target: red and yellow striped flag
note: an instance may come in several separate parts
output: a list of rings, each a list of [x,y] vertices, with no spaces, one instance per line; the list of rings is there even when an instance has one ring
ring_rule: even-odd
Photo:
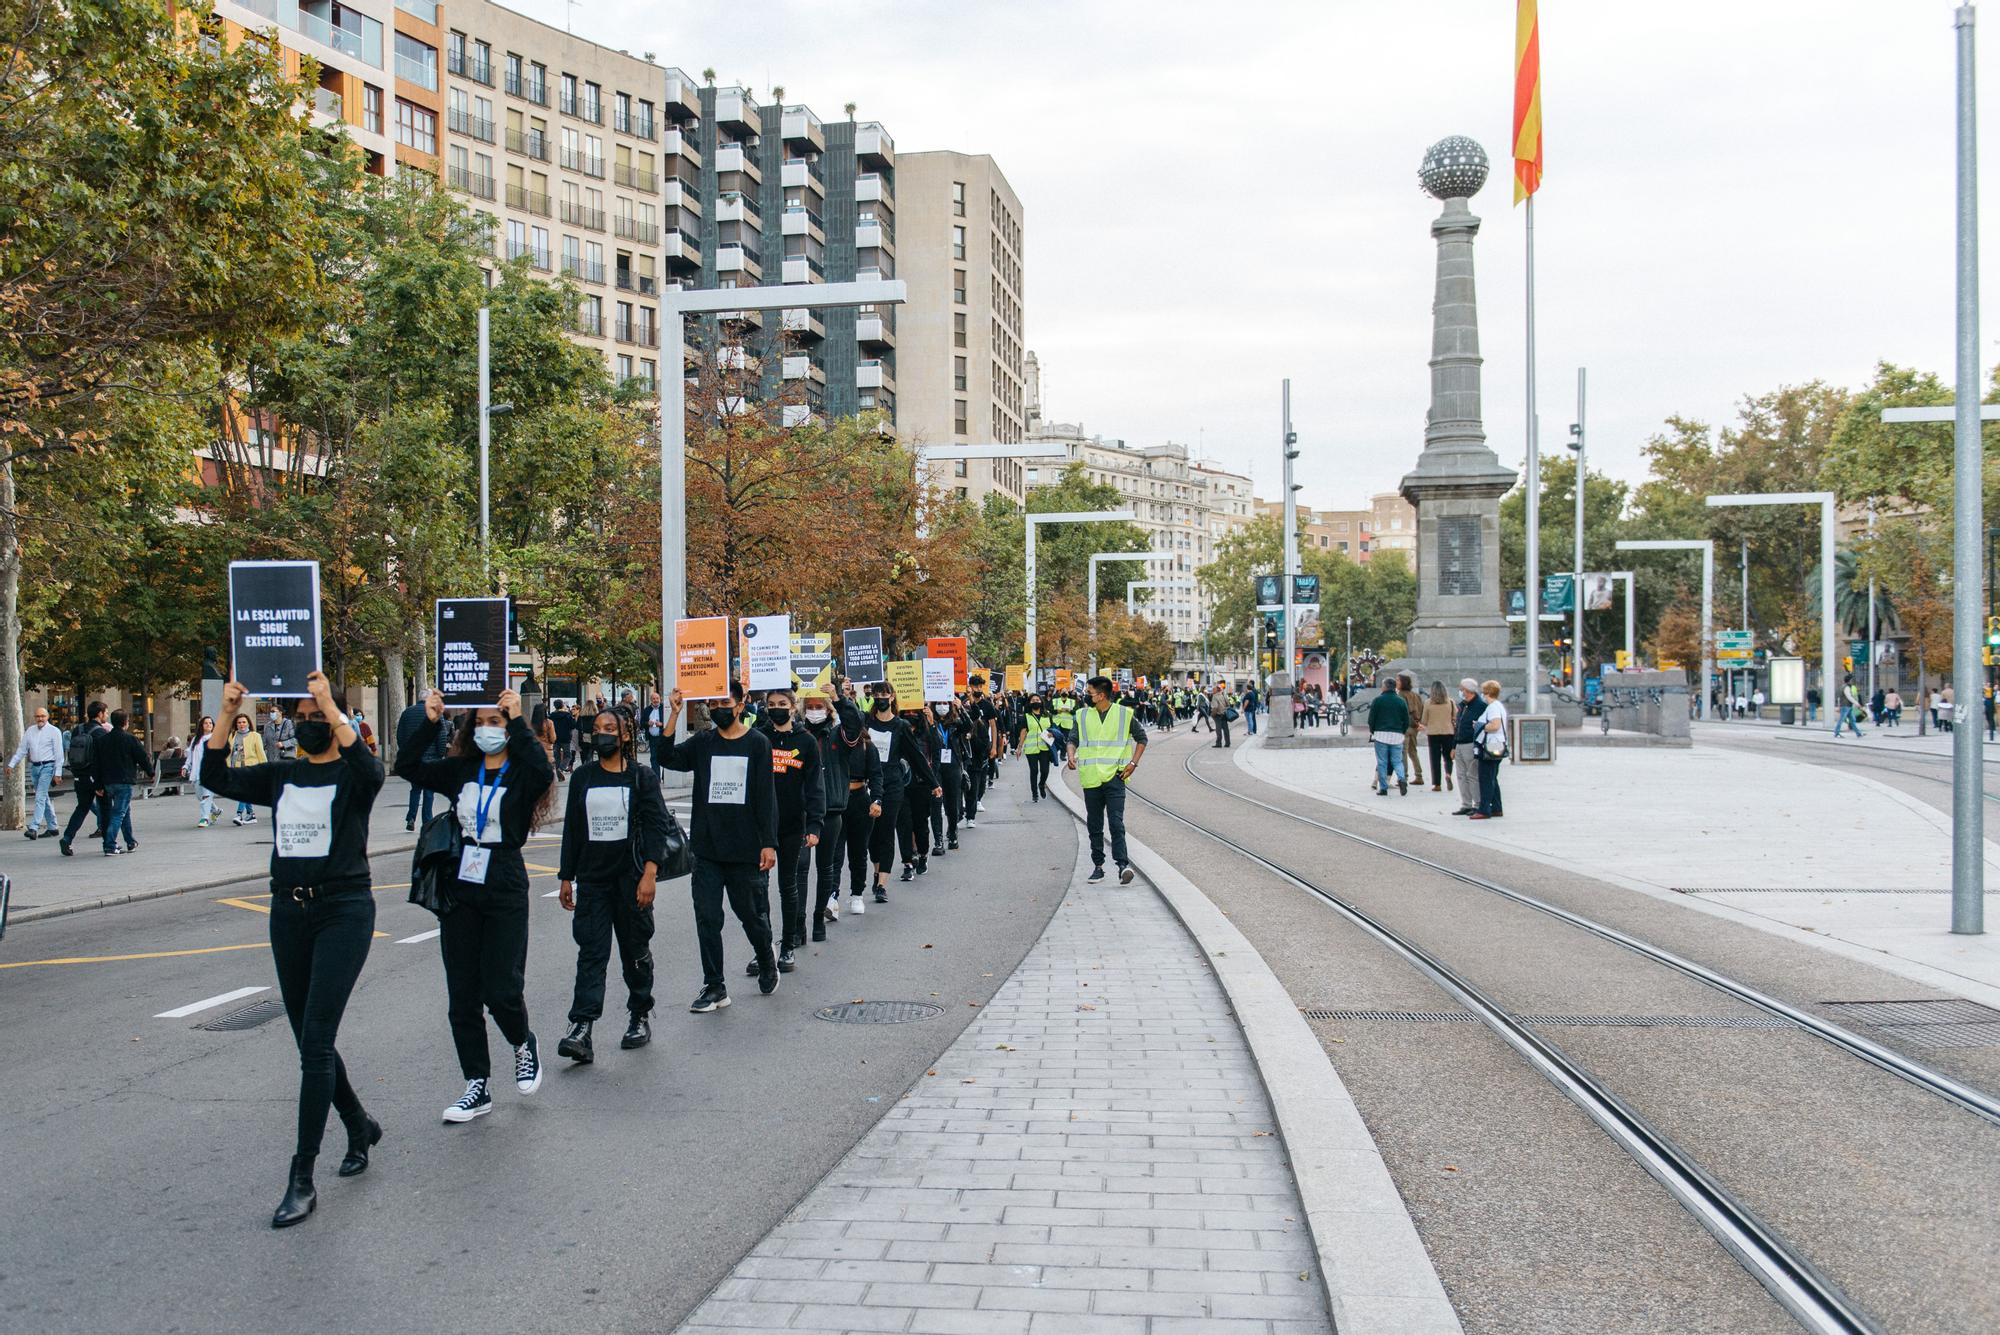
[[[1537,0],[1517,0],[1516,71],[1513,124],[1514,138],[1514,199],[1517,204],[1537,191],[1541,182],[1543,163]]]

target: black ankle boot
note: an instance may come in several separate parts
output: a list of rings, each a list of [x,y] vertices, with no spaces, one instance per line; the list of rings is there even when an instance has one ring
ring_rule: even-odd
[[[292,1160],[287,1190],[272,1218],[272,1228],[286,1228],[304,1221],[316,1209],[316,1193],[312,1178],[315,1155],[295,1155]]]
[[[363,1110],[354,1120],[343,1119],[348,1131],[348,1148],[338,1169],[338,1176],[349,1177],[358,1175],[368,1169],[370,1148],[382,1140],[382,1127]]]

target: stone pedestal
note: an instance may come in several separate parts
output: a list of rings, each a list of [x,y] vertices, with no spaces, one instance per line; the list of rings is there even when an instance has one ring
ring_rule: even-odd
[[[1296,721],[1294,716],[1293,685],[1290,672],[1278,670],[1269,675],[1266,687],[1266,731],[1272,739],[1288,738],[1294,735]]]

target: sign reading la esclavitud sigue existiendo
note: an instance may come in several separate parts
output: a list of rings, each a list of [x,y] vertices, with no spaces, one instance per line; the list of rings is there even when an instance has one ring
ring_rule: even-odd
[[[319,605],[319,567],[316,561],[233,561],[228,569],[232,674],[253,695],[266,698],[306,698],[306,677],[321,668],[321,631]]]

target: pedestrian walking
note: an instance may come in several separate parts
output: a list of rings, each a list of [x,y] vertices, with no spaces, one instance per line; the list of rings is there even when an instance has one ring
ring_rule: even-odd
[[[865,829],[857,843],[853,841],[854,828],[868,825],[871,807],[879,811],[880,776],[874,750],[863,742],[866,730],[858,711],[844,698],[829,699],[826,694],[807,690],[802,698],[804,725],[819,746],[825,803],[821,834],[813,859],[816,869],[811,941],[824,942],[826,926],[838,920],[843,860],[851,860],[853,880],[857,889],[862,883],[867,843]]]
[[[1128,706],[1114,702],[1112,681],[1099,675],[1087,680],[1088,705],[1078,717],[1079,742],[1066,767],[1077,772],[1084,795],[1092,865],[1088,881],[1097,884],[1105,878],[1105,825],[1110,826],[1110,851],[1121,885],[1133,881],[1126,840],[1124,817],[1126,787],[1146,749],[1147,739],[1143,726]]]
[[[32,841],[42,834],[56,834],[58,826],[50,796],[52,786],[61,769],[64,748],[62,733],[51,723],[48,708],[38,707],[34,713],[34,721],[24,732],[20,743],[6,767],[10,773],[26,761],[32,796],[32,802],[24,836]]]
[[[426,704],[420,700],[409,706],[399,715],[396,726],[398,760],[411,744],[428,717]],[[410,788],[406,813],[406,830],[413,831],[417,828],[420,805],[422,822],[428,825],[433,816],[436,792],[413,784]],[[427,763],[443,760],[447,755],[451,739],[451,731],[448,721],[433,736],[419,758]]]
[[[1376,760],[1374,786],[1379,795],[1386,796],[1390,777],[1394,778],[1399,794],[1407,795],[1408,786],[1404,769],[1406,738],[1410,725],[1410,710],[1407,702],[1397,690],[1393,678],[1383,677],[1378,695],[1370,706],[1367,722]]]
[[[1409,726],[1405,736],[1405,758],[1409,782],[1421,787],[1424,782],[1421,736],[1424,698],[1415,691],[1413,679],[1408,673],[1398,675],[1398,693],[1404,702],[1409,716]]]
[[[1468,677],[1459,682],[1460,699],[1457,706],[1453,734],[1453,767],[1457,781],[1460,805],[1452,814],[1469,816],[1478,808],[1479,780],[1477,749],[1478,718],[1484,712],[1484,702],[1475,679]]]
[[[554,757],[558,779],[567,778],[576,763],[575,745],[579,719],[571,709],[567,701],[559,701],[549,718],[555,733]]]
[[[296,741],[294,725],[275,702],[266,706],[265,722],[260,731],[265,753],[271,760],[290,760],[296,757]]]
[[[443,722],[443,696],[434,689],[425,696],[426,719],[397,758],[396,775],[450,799],[465,844],[450,887],[451,909],[439,919],[450,1026],[466,1089],[441,1115],[446,1123],[465,1123],[492,1111],[491,1072],[485,1017],[489,1012],[514,1052],[516,1090],[529,1096],[539,1089],[544,1073],[524,997],[524,977],[529,934],[529,880],[521,848],[554,806],[553,771],[543,746],[527,727],[516,692],[503,690],[496,706],[468,711],[444,760],[422,760]]]
[[[227,767],[234,769],[252,767],[267,763],[270,759],[264,748],[262,735],[251,727],[250,717],[246,714],[238,714],[233,725],[225,729],[228,737]],[[256,823],[255,806],[248,801],[239,801],[232,823],[241,826]]]
[[[690,1008],[692,1013],[709,1014],[730,1004],[724,973],[723,906],[725,899],[752,947],[761,992],[768,996],[779,988],[780,976],[769,924],[769,874],[777,864],[777,806],[770,741],[741,722],[735,697],[709,705],[710,727],[690,734],[684,741],[673,741],[685,697],[674,689],[661,728],[665,743],[656,754],[665,768],[695,776],[690,846],[693,859],[691,890],[704,987]]]
[[[1859,726],[1861,716],[1860,697],[1851,677],[1845,680],[1837,710],[1836,723],[1833,736],[1837,739],[1841,736],[1842,726],[1849,728],[1857,739],[1862,735]]]
[[[1427,739],[1432,776],[1431,787],[1433,791],[1453,789],[1452,769],[1456,742],[1456,714],[1446,694],[1442,682],[1434,680],[1423,706],[1421,730]]]
[[[183,769],[183,776],[196,790],[198,813],[197,828],[210,828],[219,817],[219,809],[215,793],[202,779],[202,770],[207,756],[209,739],[218,731],[212,717],[205,715],[199,721],[197,735],[188,750]],[[223,746],[219,747],[218,769],[227,767],[226,737]]]
[[[1215,735],[1214,746],[1228,750],[1232,745],[1231,726],[1236,708],[1225,685],[1218,682],[1210,694],[1210,722]]]
[[[667,816],[659,780],[650,767],[637,764],[630,723],[613,710],[596,715],[589,735],[592,759],[580,768],[568,788],[558,870],[558,898],[562,909],[573,913],[572,933],[578,952],[568,1031],[558,1044],[557,1054],[582,1065],[594,1062],[593,1025],[602,1017],[609,958],[615,941],[627,994],[628,1023],[619,1047],[630,1051],[650,1043],[650,1015],[654,1007],[655,966],[651,948],[658,874],[666,859]]]
[[[1054,752],[1059,743],[1055,737],[1056,727],[1053,715],[1048,712],[1040,695],[1036,694],[1029,699],[1025,713],[1022,751],[1027,761],[1030,781],[1031,801],[1040,801],[1048,796],[1048,783]]]
[[[823,836],[826,800],[819,743],[794,717],[796,700],[790,689],[778,689],[765,693],[762,723],[772,753],[772,770],[777,810],[777,870],[781,919],[777,962],[780,973],[792,972],[796,966],[795,951],[806,944],[806,892],[814,853]]]
[[[207,735],[202,770],[220,796],[273,809],[269,938],[281,998],[298,1048],[300,1075],[296,1141],[285,1193],[270,1222],[275,1229],[299,1224],[317,1209],[313,1173],[331,1107],[340,1114],[349,1142],[337,1174],[350,1178],[366,1170],[383,1129],[363,1108],[336,1044],[340,1023],[373,941],[376,911],[368,851],[369,815],[384,781],[383,769],[337,706],[325,675],[315,670],[306,679],[310,696],[298,704],[292,740],[300,754],[295,759],[244,765],[227,763],[248,690],[233,680],[223,687],[220,725]]]
[[[908,721],[897,713],[895,694],[884,685],[877,685],[867,724],[871,743],[883,767],[881,813],[874,821],[868,850],[874,871],[873,898],[877,904],[886,904],[889,868],[897,853],[903,812],[914,786],[921,785],[922,791],[941,796],[941,789],[925,751]]]
[[[1884,711],[1888,726],[1893,731],[1898,730],[1903,706],[1903,700],[1898,691],[1892,688],[1886,694],[1884,700]]]
[[[972,796],[973,775],[969,771],[978,769],[983,777],[987,748],[975,746],[974,732],[986,733],[991,721],[986,719],[976,729],[968,713],[951,701],[934,703],[932,720],[926,725],[934,742],[931,748],[943,796],[930,807],[931,845],[934,853],[942,856],[959,849],[958,834],[963,809]]]
[[[116,710],[111,713],[109,730],[97,735],[93,742],[92,770],[106,801],[102,846],[105,857],[118,854],[117,839],[122,835],[125,854],[137,850],[131,815],[133,788],[142,776],[149,782],[155,777],[155,764],[142,743],[128,731],[130,717],[126,710]]]
[[[940,751],[937,737],[929,722],[930,710],[918,706],[899,715],[937,779],[934,791],[913,782],[905,788],[903,802],[898,806],[897,843],[902,867],[900,881],[907,882],[927,872],[930,841],[930,814],[933,806],[942,799],[942,778],[938,768]]]
[[[63,856],[72,856],[75,838],[87,815],[95,813],[98,828],[92,837],[102,839],[107,827],[108,811],[104,793],[94,771],[96,739],[108,730],[103,721],[107,709],[102,701],[92,701],[87,708],[85,722],[80,723],[71,731],[66,750],[66,757],[77,803],[59,841],[59,850]]]
[[[1508,712],[1500,698],[1501,688],[1499,682],[1488,680],[1479,687],[1486,703],[1479,716],[1477,735],[1479,786],[1479,806],[1469,819],[1478,820],[1501,818],[1504,814],[1498,779],[1499,768],[1506,755],[1509,742],[1507,730]]]

